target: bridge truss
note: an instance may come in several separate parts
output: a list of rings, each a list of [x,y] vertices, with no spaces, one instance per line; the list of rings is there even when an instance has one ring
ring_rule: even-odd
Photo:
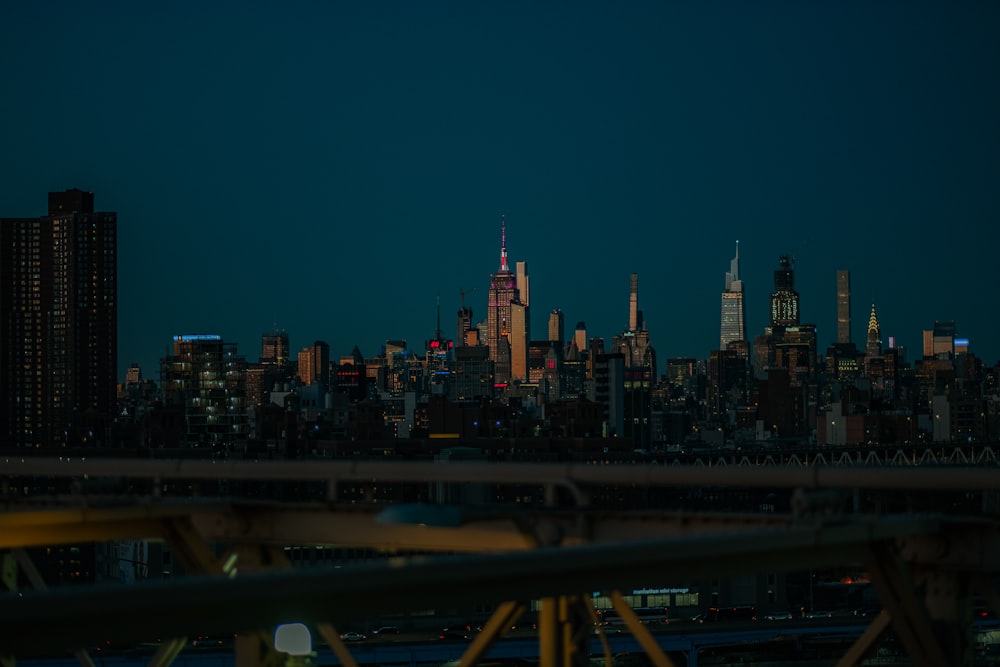
[[[234,650],[238,666],[282,664],[286,656],[273,648],[270,629],[294,620],[313,625],[346,667],[358,667],[335,627],[352,616],[411,611],[478,600],[496,603],[494,616],[469,644],[461,665],[476,665],[533,600],[539,600],[539,653],[543,667],[589,665],[588,644],[595,627],[589,592],[604,591],[656,667],[674,664],[617,593],[669,576],[671,580],[845,565],[863,565],[884,607],[837,664],[858,665],[890,628],[916,665],[973,665],[972,599],[975,594],[1000,611],[995,579],[1000,565],[1000,522],[993,512],[873,515],[845,510],[844,497],[862,490],[920,493],[978,491],[988,495],[1000,487],[1000,470],[984,467],[685,466],[351,461],[171,461],[7,458],[0,466],[5,482],[0,527],[0,550],[4,550],[4,580],[11,592],[0,596],[0,654],[8,660],[71,650],[85,666],[90,661],[84,650],[99,638],[123,643],[165,638],[150,664],[158,667],[174,661],[193,632],[240,634]],[[25,550],[32,547],[137,539],[164,540],[189,575],[167,581],[46,588]],[[646,509],[622,511],[592,506],[590,489],[613,487],[733,487],[787,490],[792,498],[789,513],[716,513]],[[355,482],[537,485],[545,489],[546,504],[540,507],[346,504],[338,501],[338,486]],[[171,482],[313,482],[326,487],[325,501],[295,502],[232,497],[174,498],[157,492]],[[379,563],[337,568],[293,568],[284,555],[286,545],[334,545],[370,548],[397,554],[444,554],[448,556],[402,556]],[[109,495],[85,491],[94,480],[113,480],[132,492]],[[53,494],[31,493],[47,480],[61,480]],[[14,592],[19,568],[35,589]]]

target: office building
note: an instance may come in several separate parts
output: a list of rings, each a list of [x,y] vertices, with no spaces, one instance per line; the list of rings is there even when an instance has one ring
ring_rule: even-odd
[[[117,213],[94,211],[94,194],[75,189],[48,194],[48,215],[39,218],[0,218],[0,421],[0,435],[7,446],[44,447],[106,444],[116,408],[117,356]]]
[[[645,327],[642,312],[638,307],[638,274],[631,274],[629,286],[629,329],[613,339],[613,352],[619,354],[623,361],[622,376],[623,410],[620,429],[616,427],[615,434],[631,439],[635,447],[644,449],[650,444],[651,436],[650,420],[651,414],[651,389],[656,376],[656,360],[655,351],[650,341],[649,331]]]
[[[715,417],[725,414],[729,409],[745,404],[747,388],[747,359],[741,356],[737,350],[731,349],[711,351],[708,363],[707,386],[707,406],[710,414]]]
[[[494,364],[489,355],[490,350],[483,346],[464,346],[455,348],[455,357],[449,382],[449,399],[459,401],[471,401],[487,398],[492,398],[494,394]]]
[[[588,341],[585,322],[581,321],[577,323],[574,334],[574,339],[579,352],[583,355],[587,350],[587,343]]]
[[[851,312],[850,273],[846,270],[837,270],[837,342],[841,344],[846,344],[851,342]]]
[[[511,323],[509,339],[510,347],[510,378],[522,380],[526,379],[528,375],[528,352],[529,342],[528,338],[529,318],[529,308],[518,300],[510,303]]]
[[[944,357],[950,357],[954,355],[955,347],[955,325],[954,321],[945,321],[947,322],[936,321],[932,330],[923,330],[923,355],[925,358]]]
[[[276,329],[271,332],[266,332],[262,334],[261,341],[261,348],[260,363],[266,365],[283,366],[287,364],[289,359],[289,338],[287,332]]]
[[[557,308],[550,312],[548,324],[548,340],[558,342],[561,346],[565,340],[564,327],[564,316],[561,310]]]
[[[526,307],[530,307],[530,278],[527,273],[526,262],[521,261],[515,263],[515,275],[519,298],[522,304]]]
[[[302,383],[307,386],[316,383],[327,389],[330,387],[330,368],[329,345],[322,341],[316,341],[298,352],[298,376]]]
[[[464,294],[463,292],[463,304],[457,314],[457,318],[456,345],[463,346],[472,344],[469,339],[469,333],[473,328],[472,320],[473,312],[471,308],[464,305]]]
[[[638,275],[633,273],[630,277],[629,302],[629,318],[628,331],[633,332],[640,328],[640,316],[638,308]]]
[[[526,362],[527,330],[515,331],[513,327],[511,304],[516,303],[526,306],[521,300],[516,277],[509,267],[507,255],[505,227],[505,220],[502,220],[500,267],[498,273],[492,275],[488,295],[488,304],[486,328],[490,359],[494,364],[494,381],[498,384],[506,384],[512,376],[512,339],[515,335],[519,337],[518,352],[521,348],[519,339],[523,338]],[[518,326],[528,326],[527,313],[519,320]],[[518,269],[527,273],[523,263],[519,263]]]
[[[799,324],[799,295],[794,288],[794,271],[790,259],[786,256],[779,258],[779,268],[774,271],[774,290],[771,294],[770,301],[770,320],[771,326],[791,326]]]
[[[812,324],[802,324],[793,326],[777,326],[772,334],[770,348],[769,368],[782,368],[788,370],[790,379],[794,384],[802,385],[815,380],[817,353],[817,327]]]
[[[595,401],[603,410],[604,424],[602,436],[607,437],[622,437],[625,431],[625,361],[623,355],[617,353],[596,355],[594,367]]]
[[[744,305],[744,298],[742,281],[739,276],[739,244],[737,240],[735,257],[731,261],[730,269],[725,275],[725,288],[722,293],[721,306],[720,349],[725,350],[730,342],[746,340],[746,315]]]

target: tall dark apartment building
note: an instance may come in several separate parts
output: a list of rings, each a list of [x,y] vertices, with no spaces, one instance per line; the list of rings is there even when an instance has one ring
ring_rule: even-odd
[[[0,218],[0,437],[6,446],[37,447],[64,446],[100,446],[106,443],[116,404],[117,325],[117,213],[94,211],[94,194],[74,189],[48,194],[48,215],[36,218]]]

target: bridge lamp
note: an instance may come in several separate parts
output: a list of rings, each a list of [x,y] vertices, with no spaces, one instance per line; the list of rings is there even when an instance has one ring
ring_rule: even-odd
[[[301,623],[290,623],[277,626],[274,635],[274,649],[295,656],[309,655],[312,651],[311,634],[307,626]]]

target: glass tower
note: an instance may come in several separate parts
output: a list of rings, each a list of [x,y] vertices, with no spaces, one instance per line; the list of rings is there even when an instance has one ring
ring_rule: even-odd
[[[739,244],[737,240],[735,257],[731,260],[730,269],[725,275],[725,288],[722,293],[721,306],[720,349],[725,350],[730,342],[746,340],[746,317],[742,281],[739,276]]]

